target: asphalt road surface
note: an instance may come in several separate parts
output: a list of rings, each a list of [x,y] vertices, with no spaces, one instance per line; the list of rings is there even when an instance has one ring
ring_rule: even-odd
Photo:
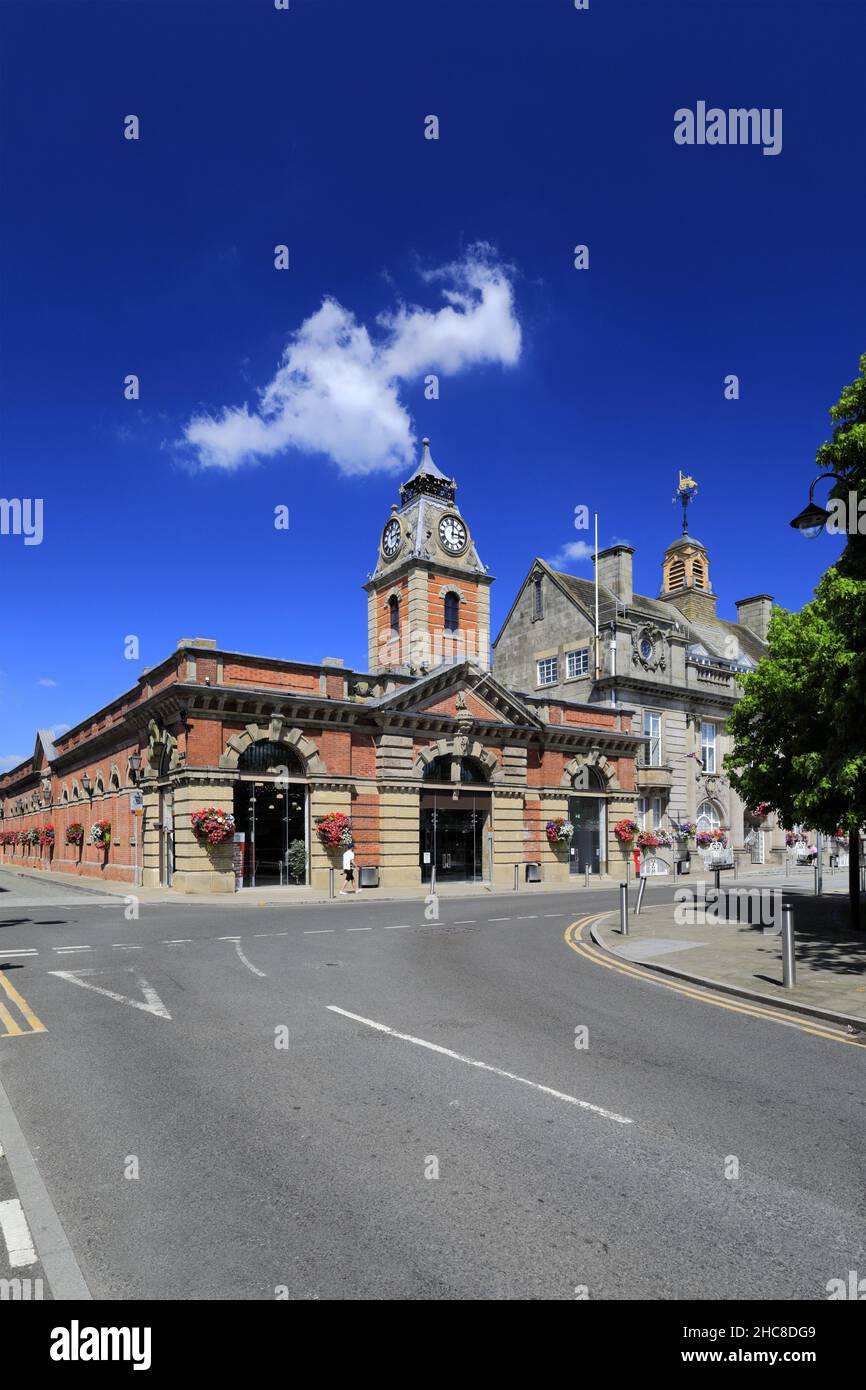
[[[575,951],[564,938],[572,922],[615,906],[612,892],[439,898],[439,921],[425,919],[423,904],[342,900],[323,908],[241,904],[153,905],[127,921],[123,906],[43,885],[28,906],[11,906],[21,878],[0,874],[0,1003],[14,1026],[0,1040],[0,1144],[10,1134],[24,1202],[49,1258],[11,1270],[8,1240],[0,1240],[0,1276],[45,1274],[59,1298],[83,1279],[95,1299],[624,1299],[826,1299],[826,1282],[866,1268],[864,1154],[866,1049],[608,969]],[[18,1199],[0,1167],[0,1202]]]

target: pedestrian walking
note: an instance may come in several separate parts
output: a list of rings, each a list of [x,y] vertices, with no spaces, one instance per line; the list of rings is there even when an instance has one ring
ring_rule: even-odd
[[[353,843],[350,843],[343,855],[342,866],[345,882],[344,889],[340,890],[340,895],[344,896],[355,892],[354,869],[355,852]]]

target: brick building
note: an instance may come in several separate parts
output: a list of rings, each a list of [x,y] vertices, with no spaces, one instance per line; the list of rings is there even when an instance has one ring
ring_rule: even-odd
[[[375,568],[368,581],[368,671],[357,673],[333,658],[312,664],[226,651],[210,639],[182,639],[163,661],[143,672],[134,687],[56,739],[37,733],[33,756],[0,777],[0,864],[135,883],[137,858],[139,883],[202,893],[235,891],[234,842],[210,845],[193,830],[192,812],[210,806],[232,813],[244,845],[243,885],[286,883],[300,843],[307,853],[299,878],[322,890],[342,852],[321,845],[316,823],[330,811],[350,816],[358,867],[376,868],[381,887],[412,886],[436,880],[490,881],[508,886],[531,865],[540,865],[540,882],[564,881],[569,872],[569,845],[550,845],[543,827],[585,797],[593,802],[597,841],[594,869],[623,877],[627,855],[612,834],[616,819],[635,814],[635,757],[643,742],[629,708],[546,691],[518,695],[491,672],[489,657],[489,576],[456,502],[456,483],[435,467],[425,440],[422,457],[384,525]],[[89,842],[92,825],[107,823],[110,841]],[[143,815],[133,822],[129,794],[141,792]]]

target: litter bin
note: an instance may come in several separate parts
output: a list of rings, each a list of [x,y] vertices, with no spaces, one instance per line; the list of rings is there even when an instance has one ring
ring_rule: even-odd
[[[379,887],[379,867],[365,866],[359,868],[359,887]]]
[[[527,863],[525,867],[525,882],[541,882],[540,863]]]

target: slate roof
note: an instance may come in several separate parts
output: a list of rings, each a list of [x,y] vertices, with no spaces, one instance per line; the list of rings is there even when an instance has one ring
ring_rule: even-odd
[[[675,601],[663,601],[636,593],[627,608],[632,615],[642,614],[668,622],[680,622],[690,633],[693,641],[702,642],[710,655],[726,659],[726,639],[732,636],[736,638],[742,653],[757,663],[767,652],[767,645],[747,627],[734,621],[709,615],[699,618],[688,618],[677,606]],[[551,571],[564,589],[592,614],[594,610],[595,582],[557,571]],[[609,621],[615,611],[618,601],[612,591],[599,584],[599,621]]]

